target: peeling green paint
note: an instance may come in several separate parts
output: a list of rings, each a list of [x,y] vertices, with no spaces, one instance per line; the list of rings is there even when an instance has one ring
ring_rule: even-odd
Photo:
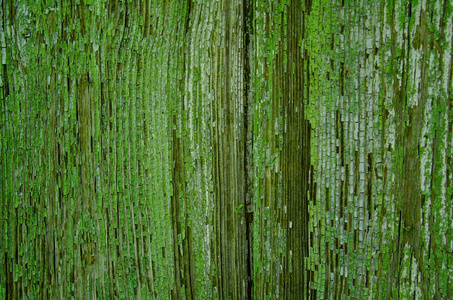
[[[0,1],[0,96],[2,100],[0,119],[0,200],[0,298],[101,298],[206,299],[399,298],[452,298],[453,268],[453,185],[452,12],[450,1],[269,1],[247,0],[217,1],[17,1]]]

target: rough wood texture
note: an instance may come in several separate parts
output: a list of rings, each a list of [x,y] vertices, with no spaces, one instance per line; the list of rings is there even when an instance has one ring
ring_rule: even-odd
[[[453,7],[449,0],[419,1],[310,0],[122,1],[84,0],[62,1],[0,0],[0,105],[0,299],[132,299],[334,299],[354,298],[387,299],[398,298],[453,299],[453,100],[452,93]]]

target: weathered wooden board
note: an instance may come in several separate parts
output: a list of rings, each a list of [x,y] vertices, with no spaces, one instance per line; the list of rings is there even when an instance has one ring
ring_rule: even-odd
[[[449,0],[346,1],[177,0],[88,0],[54,1],[0,0],[0,37],[1,57],[0,80],[0,299],[236,299],[453,298],[453,98],[452,93],[453,5]]]

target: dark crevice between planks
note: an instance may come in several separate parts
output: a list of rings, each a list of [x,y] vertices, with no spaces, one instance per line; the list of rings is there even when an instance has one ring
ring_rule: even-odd
[[[244,117],[244,135],[244,176],[244,202],[243,204],[245,217],[246,251],[246,269],[247,274],[246,291],[246,295],[247,299],[252,299],[253,291],[253,278],[252,274],[253,269],[252,260],[252,226],[253,218],[252,197],[252,180],[250,171],[252,167],[253,159],[253,137],[251,125],[252,121],[249,108],[253,107],[252,97],[249,97],[250,89],[250,61],[249,52],[251,43],[250,38],[252,33],[251,31],[253,27],[253,15],[252,0],[244,0],[242,4],[243,6],[243,20],[244,52],[243,54],[244,78],[243,82],[244,86]]]

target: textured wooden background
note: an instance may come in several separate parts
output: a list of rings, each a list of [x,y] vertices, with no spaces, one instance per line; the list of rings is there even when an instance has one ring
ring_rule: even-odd
[[[0,80],[0,299],[330,299],[453,298],[453,98],[452,94],[453,4],[448,0],[396,0],[390,1],[340,0],[299,1],[219,0],[206,1],[117,0],[0,0],[0,35],[1,57]]]

